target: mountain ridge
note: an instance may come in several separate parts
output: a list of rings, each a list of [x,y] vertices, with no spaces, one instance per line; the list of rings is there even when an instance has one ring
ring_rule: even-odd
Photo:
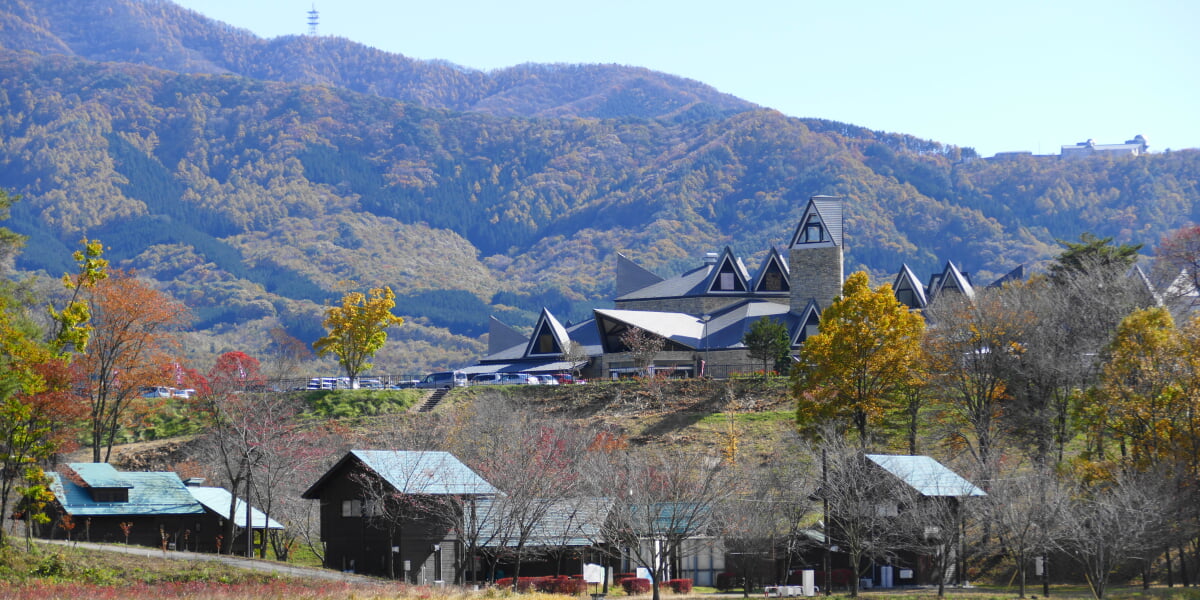
[[[362,286],[392,285],[408,322],[395,333],[380,368],[420,371],[463,364],[483,352],[488,315],[527,328],[545,306],[565,321],[580,320],[611,301],[617,252],[664,276],[696,267],[704,253],[728,247],[755,263],[771,245],[785,244],[809,195],[830,194],[846,197],[847,270],[865,269],[884,282],[905,262],[922,275],[951,260],[985,283],[1019,265],[1043,262],[1084,231],[1150,245],[1166,232],[1196,220],[1200,207],[1200,151],[1180,151],[1136,157],[1062,161],[1049,156],[980,161],[972,150],[821,119],[798,119],[746,103],[721,104],[670,77],[618,66],[522,65],[487,76],[512,78],[501,93],[484,96],[452,67],[425,62],[429,77],[379,79],[376,86],[404,88],[417,102],[337,86],[226,74],[188,73],[130,62],[93,60],[70,48],[87,46],[90,56],[124,56],[142,45],[171,51],[158,59],[147,49],[144,62],[209,64],[178,39],[203,39],[230,64],[259,63],[262,70],[311,80],[279,48],[327,43],[347,50],[345,56],[326,53],[325,73],[349,58],[360,85],[405,58],[331,40],[292,35],[271,53],[248,54],[221,39],[257,39],[162,1],[0,0],[0,185],[25,197],[13,209],[12,228],[32,237],[19,266],[55,276],[70,268],[69,253],[81,234],[103,239],[117,265],[137,269],[189,303],[197,317],[197,354],[256,349],[275,325],[308,342],[319,334],[321,305],[336,299],[345,279]],[[137,32],[133,41],[87,40],[98,26],[119,25]],[[85,29],[83,15],[100,4],[114,11]]]

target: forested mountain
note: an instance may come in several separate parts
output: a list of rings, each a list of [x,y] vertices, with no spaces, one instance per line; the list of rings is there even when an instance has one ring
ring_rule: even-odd
[[[983,283],[1015,266],[1044,260],[1085,231],[1152,246],[1163,233],[1195,220],[1200,206],[1200,151],[1188,150],[1134,157],[1063,161],[1051,156],[982,161],[971,150],[822,120],[790,118],[730,97],[699,83],[631,67],[528,65],[487,74],[385,53],[344,40],[301,36],[266,41],[159,0],[0,0],[0,186],[24,197],[14,208],[11,228],[31,236],[19,267],[60,275],[80,237],[101,238],[115,260],[159,280],[197,313],[195,353],[255,349],[265,329],[279,324],[308,342],[319,332],[320,304],[338,296],[342,280],[396,288],[400,312],[409,318],[379,366],[413,370],[466,362],[479,353],[487,315],[526,326],[542,306],[576,321],[611,298],[616,251],[666,275],[697,265],[701,254],[729,245],[753,262],[772,244],[785,244],[807,196],[826,193],[846,196],[847,265],[884,277],[905,262],[923,274],[952,259]]]

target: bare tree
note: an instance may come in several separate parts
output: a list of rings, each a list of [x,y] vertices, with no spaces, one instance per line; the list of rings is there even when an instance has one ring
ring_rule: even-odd
[[[613,552],[624,551],[630,561],[645,568],[651,573],[653,600],[660,600],[660,584],[668,577],[689,542],[717,533],[717,514],[733,491],[730,469],[720,458],[689,450],[677,449],[643,449],[604,453],[596,464],[604,472],[587,478],[591,483],[598,484],[593,495],[611,494],[613,502],[607,519],[594,533],[597,542],[603,541]]]
[[[811,496],[816,490],[818,469],[813,467],[813,458],[797,451],[785,456],[777,456],[764,467],[741,466],[743,472],[734,483],[739,491],[726,498],[726,503],[718,512],[727,555],[742,579],[743,597],[749,597],[755,578],[764,582],[785,583],[793,559],[803,547],[813,543],[805,531],[807,520],[815,511]]]
[[[1019,597],[1025,598],[1029,564],[1037,556],[1044,559],[1050,550],[1067,507],[1068,495],[1056,477],[1046,468],[1039,465],[1021,472],[1011,473],[995,481],[984,506],[985,515],[998,544],[998,550],[1009,557],[1015,565]],[[1044,594],[1050,593],[1046,588]]]
[[[1011,371],[1005,376],[1010,399],[1004,417],[1007,428],[1026,449],[1035,462],[1052,465],[1063,462],[1065,447],[1071,436],[1070,410],[1072,399],[1096,379],[1104,349],[1120,321],[1136,308],[1147,306],[1154,301],[1143,280],[1135,273],[1131,275],[1126,264],[1107,264],[1100,260],[1090,260],[1079,269],[1064,272],[1054,279],[1040,278],[1005,288],[1005,294],[1032,319],[1021,333],[1019,359],[1006,365]]]
[[[948,425],[942,433],[951,445],[968,449],[976,464],[977,476],[985,488],[995,472],[1003,443],[1001,421],[1002,406],[1010,399],[1006,378],[1011,371],[1010,364],[1020,358],[1024,333],[1031,316],[1013,304],[1004,290],[988,290],[971,299],[964,297],[943,298],[927,310],[928,318],[937,324],[929,329],[927,348],[936,385],[942,394],[939,409]]]
[[[575,340],[571,340],[563,351],[561,359],[570,365],[570,369],[573,376],[578,377],[582,368],[588,363],[589,357],[584,346]]]
[[[644,375],[648,374],[648,369],[653,363],[656,357],[665,347],[666,339],[650,333],[640,328],[631,326],[620,337],[620,341],[627,351],[636,368]]]
[[[562,423],[538,418],[515,407],[497,403],[485,410],[471,424],[470,445],[463,448],[462,459],[479,474],[503,492],[484,508],[495,523],[472,532],[487,537],[497,553],[509,555],[514,561],[514,586],[523,561],[529,554],[544,551],[547,544],[556,545],[557,541],[543,539],[543,531],[551,515],[561,509],[564,501],[577,495],[583,481],[578,466],[591,440],[589,433]]]
[[[824,520],[827,543],[841,548],[847,555],[855,576],[851,578],[851,597],[857,597],[859,589],[859,578],[872,559],[885,562],[894,559],[898,550],[904,547],[910,539],[898,524],[901,506],[915,504],[916,499],[909,488],[868,461],[858,449],[849,445],[839,436],[829,435],[817,447],[815,453],[820,456],[823,477],[817,496],[828,506]],[[830,581],[823,583],[828,588]]]
[[[1165,504],[1173,488],[1170,477],[1164,477],[1162,473],[1125,471],[1110,480],[1080,483],[1071,493],[1071,501],[1066,510],[1062,511],[1061,531],[1056,540],[1059,547],[1070,555],[1082,569],[1094,597],[1098,600],[1105,598],[1111,576],[1117,567],[1132,561],[1148,561],[1161,547],[1161,539],[1167,529],[1163,519]]]

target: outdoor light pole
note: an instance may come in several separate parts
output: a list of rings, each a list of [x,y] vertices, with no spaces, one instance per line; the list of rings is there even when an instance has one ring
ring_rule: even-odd
[[[245,500],[246,506],[245,514],[246,520],[246,531],[247,535],[246,554],[247,558],[253,558],[253,530],[251,501],[252,481],[252,474],[253,466],[251,457],[255,450],[254,446],[248,446],[246,452],[247,476],[246,496]]]
[[[702,372],[701,374],[706,376],[709,359],[709,343],[707,335],[708,323],[712,319],[712,315],[708,314],[705,314],[700,317],[703,325],[703,333],[702,333],[704,348],[704,355]]]

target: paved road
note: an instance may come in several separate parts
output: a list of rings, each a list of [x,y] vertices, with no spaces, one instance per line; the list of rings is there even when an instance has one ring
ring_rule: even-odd
[[[166,551],[140,546],[132,546],[116,544],[105,544],[57,540],[34,540],[42,543],[76,547],[173,560],[207,561],[223,563],[241,568],[250,569],[288,576],[324,579],[357,583],[386,585],[389,581],[325,569],[294,566],[283,563],[233,556],[183,551]]]

